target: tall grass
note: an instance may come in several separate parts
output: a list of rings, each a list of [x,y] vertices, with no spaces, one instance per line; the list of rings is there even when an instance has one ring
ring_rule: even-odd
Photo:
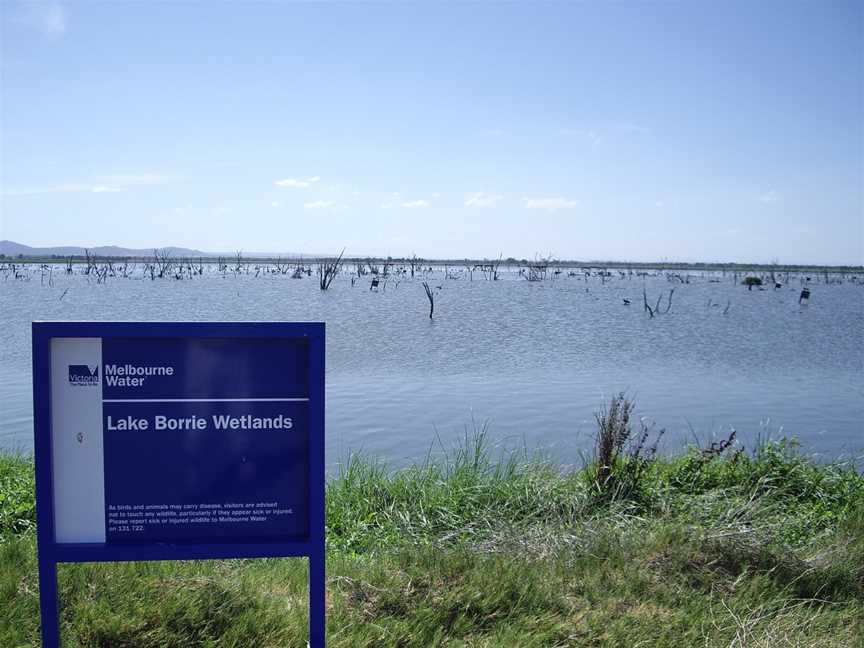
[[[352,456],[336,478],[328,485],[327,500],[328,541],[332,546],[352,552],[386,548],[406,542],[462,542],[488,538],[495,531],[532,522],[557,523],[565,519],[574,519],[587,494],[578,474],[564,475],[556,467],[538,458],[514,452],[493,460],[488,447],[487,428],[474,426],[466,435],[463,443],[444,452],[441,458],[433,459],[431,453],[423,463],[400,471],[389,471],[386,466],[358,455]]]

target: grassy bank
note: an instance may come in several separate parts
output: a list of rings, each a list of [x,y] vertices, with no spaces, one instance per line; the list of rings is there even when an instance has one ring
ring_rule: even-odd
[[[768,444],[750,452],[691,450],[671,459],[623,452],[599,482],[597,465],[564,472],[541,460],[513,456],[491,458],[480,434],[443,461],[394,472],[367,460],[355,459],[327,488],[329,636],[330,646],[864,646],[864,477],[848,467],[813,464],[786,443]],[[304,646],[306,618],[306,565],[301,559],[62,566],[60,573],[63,631],[68,646]],[[39,639],[38,586],[35,550],[32,463],[28,458],[0,456],[0,646],[36,645]]]

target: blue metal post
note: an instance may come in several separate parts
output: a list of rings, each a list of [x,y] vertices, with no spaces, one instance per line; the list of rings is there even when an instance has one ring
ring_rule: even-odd
[[[60,644],[59,613],[56,570],[56,563],[40,556],[39,565],[40,601],[42,644],[43,648],[59,648]]]
[[[320,330],[310,338],[310,362],[309,366],[310,404],[310,439],[309,448],[310,484],[311,488],[309,493],[310,507],[309,602],[309,638],[311,648],[325,648],[326,640],[326,583],[325,560],[326,549],[325,534],[325,408],[324,404],[325,362],[325,335],[324,324],[320,324]]]
[[[59,612],[57,582],[57,564],[54,554],[54,525],[52,461],[50,426],[50,337],[44,325],[32,323],[32,371],[34,394],[34,439],[35,475],[40,607],[42,643],[43,648],[60,648]]]
[[[309,591],[310,595],[309,608],[309,632],[311,648],[325,648],[326,638],[326,581],[324,549],[309,558]]]

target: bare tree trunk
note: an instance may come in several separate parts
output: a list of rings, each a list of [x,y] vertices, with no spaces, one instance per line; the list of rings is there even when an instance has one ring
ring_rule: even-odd
[[[422,284],[424,288],[425,292],[430,304],[430,310],[429,315],[430,321],[433,317],[434,307],[434,295],[428,283],[425,280]]]
[[[653,318],[654,316],[654,312],[648,303],[647,299],[647,295],[645,287],[643,285],[643,300],[644,310],[649,313],[650,317]]]
[[[320,261],[318,265],[319,286],[322,291],[326,291],[339,271],[342,263],[342,259],[345,250],[344,247],[336,259]]]

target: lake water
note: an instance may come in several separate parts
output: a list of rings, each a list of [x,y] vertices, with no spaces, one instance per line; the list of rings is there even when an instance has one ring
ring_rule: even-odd
[[[564,274],[531,283],[514,270],[502,273],[501,281],[484,281],[480,272],[447,280],[441,267],[427,277],[437,292],[434,321],[428,318],[428,303],[419,278],[389,279],[384,290],[370,291],[368,275],[352,283],[348,272],[338,276],[328,292],[320,292],[316,278],[291,279],[288,274],[223,274],[210,267],[193,280],[145,280],[139,268],[134,278],[109,277],[105,283],[55,267],[51,286],[35,266],[24,280],[0,274],[0,448],[32,450],[30,323],[34,320],[326,321],[327,330],[327,459],[331,470],[351,452],[360,451],[399,466],[451,446],[469,430],[488,422],[490,440],[495,447],[537,449],[562,464],[578,463],[591,448],[595,427],[593,413],[614,393],[624,390],[636,400],[636,412],[667,431],[663,447],[670,451],[696,439],[704,444],[735,429],[746,446],[763,436],[797,436],[806,451],[830,458],[864,454],[864,282],[847,276],[835,283],[813,275],[809,304],[797,303],[804,276],[791,275],[781,289],[748,290],[731,274],[689,272],[687,284],[658,272],[648,276],[614,272],[611,278]],[[662,312],[670,289],[675,288],[670,311],[650,318],[642,306],[643,285],[652,306],[663,292]]]

